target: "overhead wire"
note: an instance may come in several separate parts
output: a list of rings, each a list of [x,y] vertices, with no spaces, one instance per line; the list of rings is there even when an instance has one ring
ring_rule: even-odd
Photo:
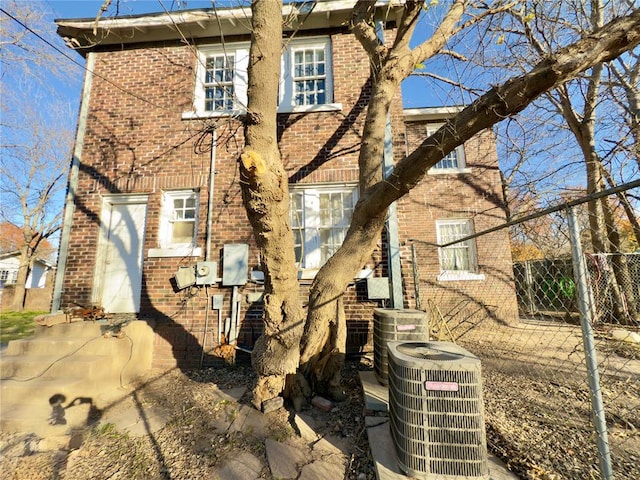
[[[32,29],[20,20],[9,13],[0,6],[0,11],[12,20],[24,28],[41,41],[73,63],[94,76],[108,83],[124,93],[157,108],[162,108],[149,100],[127,90],[103,76],[95,72],[90,70],[84,65],[73,58],[61,50],[55,45]]]
[[[90,69],[70,56],[30,27],[0,6],[0,11],[13,21],[32,34],[39,40],[76,65],[88,73],[102,80],[118,89],[120,91],[140,101],[162,110],[167,110],[166,107],[161,106],[139,95],[128,90],[107,78]],[[159,159],[165,155],[170,153],[191,140],[204,134],[210,132],[211,125],[207,124],[188,136],[185,140],[181,141],[176,144],[169,147],[159,154],[155,156],[149,161],[144,164],[148,164]],[[192,45],[184,36],[181,31],[180,33],[189,48],[193,49]]]

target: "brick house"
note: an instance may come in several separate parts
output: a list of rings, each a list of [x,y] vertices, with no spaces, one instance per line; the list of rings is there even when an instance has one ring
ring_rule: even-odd
[[[57,19],[58,32],[87,59],[76,144],[71,169],[53,306],[60,309],[72,303],[100,305],[113,314],[135,314],[155,325],[154,364],[159,367],[189,366],[216,361],[211,351],[218,345],[221,331],[248,348],[261,332],[261,289],[260,262],[241,201],[238,159],[243,146],[242,115],[246,99],[246,72],[249,44],[249,10],[238,8],[141,15],[101,20],[94,37],[94,19]],[[500,304],[490,315],[508,321],[517,315],[507,234],[503,231],[447,249],[425,248],[424,242],[441,243],[506,221],[493,132],[485,131],[443,160],[411,194],[397,203],[379,247],[345,294],[351,352],[371,347],[373,309],[377,307],[413,308],[433,297],[445,313],[460,308],[456,300],[461,294],[476,306]],[[291,189],[291,215],[302,287],[309,286],[316,271],[340,244],[357,198],[357,154],[369,92],[367,56],[346,26],[353,2],[333,0],[316,4],[312,11],[298,12],[295,5],[284,6],[286,47],[283,53],[279,116],[279,142]],[[403,111],[399,100],[392,111],[387,165],[414,148],[439,123],[456,112],[457,108],[429,108]],[[377,13],[387,36],[393,35],[395,9],[386,7]],[[368,283],[384,287],[379,295],[368,290],[366,277],[389,279]],[[417,297],[412,255],[417,257],[420,287]]]

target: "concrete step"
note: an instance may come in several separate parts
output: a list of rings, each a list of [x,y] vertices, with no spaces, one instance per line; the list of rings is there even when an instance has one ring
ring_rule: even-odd
[[[68,357],[56,355],[3,355],[0,365],[0,378],[4,380],[9,378],[19,381],[24,381],[34,378],[82,378],[86,376],[98,378],[108,377],[116,379],[119,372],[118,365],[114,364],[110,355],[85,355],[77,354]]]
[[[40,325],[36,325],[34,336],[39,337],[60,337],[89,338],[102,335],[106,327],[106,322],[101,322],[84,321],[80,322],[66,323],[54,325],[50,327]]]
[[[117,354],[129,352],[131,347],[131,342],[126,338],[105,337],[101,335],[91,337],[57,337],[38,336],[27,339],[14,340],[9,342],[2,356],[47,355],[55,355],[62,357],[67,355],[86,354],[95,354],[99,355],[106,354]]]
[[[122,338],[116,338],[109,333],[105,338],[98,322],[84,322],[43,327],[36,331],[35,338],[12,341],[0,355],[0,428],[20,432],[28,432],[36,428],[41,430],[49,427],[59,431],[62,425],[48,425],[49,418],[54,411],[49,399],[55,396],[63,399],[57,410],[58,414],[63,413],[69,426],[76,423],[71,414],[76,415],[77,405],[88,405],[94,414],[123,395],[121,386],[129,384],[150,368],[154,337],[152,327],[146,321],[134,321],[122,328]]]
[[[5,408],[20,405],[48,405],[50,398],[57,394],[65,397],[66,401],[70,401],[78,397],[84,398],[89,397],[94,397],[100,389],[99,384],[96,380],[88,378],[75,378],[59,379],[37,378],[29,381],[20,381],[8,379],[3,380],[0,385],[0,416],[4,416],[4,412]]]

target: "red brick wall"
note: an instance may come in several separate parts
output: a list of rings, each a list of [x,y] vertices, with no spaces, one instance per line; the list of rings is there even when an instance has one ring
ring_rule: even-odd
[[[452,328],[461,323],[471,323],[492,319],[509,323],[517,318],[517,312],[511,256],[507,229],[478,237],[476,243],[479,273],[485,276],[484,280],[438,281],[437,277],[440,273],[436,232],[436,221],[447,219],[472,219],[476,233],[507,222],[493,131],[483,131],[464,145],[466,164],[471,173],[427,175],[423,181],[398,203],[398,216],[405,243],[402,254],[403,280],[407,293],[405,300],[410,307],[415,307],[416,299],[411,251],[414,247],[417,258],[420,300],[421,307],[432,311],[432,321],[436,321],[440,314],[451,323]],[[426,122],[412,122],[407,125],[407,149],[412,152],[425,137]]]
[[[143,269],[143,286],[140,317],[155,322],[154,366],[199,366],[204,342],[208,353],[201,360],[206,366],[217,361],[208,352],[217,344],[218,312],[208,308],[213,294],[224,294],[223,320],[231,315],[231,288],[216,286],[175,291],[170,280],[179,266],[193,265],[203,257],[173,258],[149,257],[149,249],[157,247],[163,189],[199,188],[200,204],[197,245],[204,249],[205,243],[210,153],[201,147],[211,143],[211,136],[199,140],[205,127],[216,124],[218,142],[215,154],[215,178],[211,259],[220,263],[223,244],[246,243],[250,245],[249,268],[257,267],[257,252],[241,201],[238,159],[243,144],[242,125],[234,119],[182,120],[182,113],[192,109],[195,58],[191,49],[178,43],[143,45],[96,53],[96,64],[80,168],[78,188],[62,297],[62,308],[73,303],[91,304],[103,196],[112,193],[146,193],[148,197]],[[344,182],[357,180],[357,156],[368,93],[369,62],[354,38],[343,31],[332,35],[334,102],[343,104],[342,111],[279,115],[280,143],[284,163],[292,183]],[[468,160],[490,158],[490,166],[474,166],[473,184],[462,186],[453,178],[428,179],[399,204],[401,239],[433,237],[437,207],[452,208],[477,215],[476,230],[505,219],[501,209],[490,201],[499,191],[499,178],[491,136],[484,136],[467,144]],[[348,341],[351,352],[370,348],[372,333],[372,309],[381,305],[367,300],[361,285],[352,285],[344,295],[350,331]],[[248,304],[246,294],[260,289],[254,284],[240,288],[242,303],[239,343],[251,343],[261,331],[260,304]],[[404,129],[400,96],[391,113],[396,136],[393,141],[397,159],[404,154]],[[479,241],[478,248],[482,263],[501,269],[504,289],[508,288],[507,257],[486,261],[483,254],[496,251]],[[429,255],[420,260],[421,281],[431,282],[438,266]],[[402,251],[403,282],[410,296],[413,292],[409,250]],[[379,250],[371,260],[379,275],[387,274],[382,263],[385,254]],[[406,132],[409,148],[420,140],[421,133],[412,127]],[[434,285],[429,296],[447,296],[450,285]],[[490,189],[491,195],[478,195],[477,188]],[[506,246],[506,241],[496,234],[494,241]],[[478,294],[477,301],[486,300]],[[467,286],[455,286],[466,291]]]
[[[170,281],[179,266],[190,265],[203,258],[158,258],[148,256],[149,249],[157,247],[163,189],[200,188],[199,246],[204,248],[205,243],[210,153],[193,148],[204,126],[214,124],[213,120],[182,120],[182,112],[190,111],[193,96],[195,58],[191,49],[181,45],[166,43],[95,52],[96,62],[81,161],[78,188],[62,297],[62,307],[75,303],[91,304],[102,203],[104,194],[148,193],[143,272],[143,285],[140,316],[156,322],[155,366],[195,366],[200,362],[202,343],[209,349],[217,344],[218,313],[206,308],[213,294],[225,294],[223,320],[231,315],[231,288],[214,287],[175,291]],[[357,181],[356,161],[368,90],[362,91],[368,77],[368,62],[352,36],[339,32],[332,37],[334,85],[334,102],[343,104],[343,111],[280,116],[282,157],[293,183]],[[213,205],[212,260],[219,260],[224,243],[248,243],[252,246],[249,258],[250,267],[257,266],[257,254],[241,200],[237,159],[243,144],[241,124],[231,119],[217,119],[216,173]],[[239,341],[251,342],[260,332],[260,306],[248,304],[246,294],[257,287],[249,285],[241,290],[243,300],[241,318],[245,319],[239,337]],[[348,307],[361,322],[367,317],[361,306]],[[214,360],[207,355],[203,360],[205,364]]]

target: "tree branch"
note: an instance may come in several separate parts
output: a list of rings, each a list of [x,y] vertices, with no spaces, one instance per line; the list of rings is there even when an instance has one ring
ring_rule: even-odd
[[[467,2],[464,0],[455,0],[436,30],[429,39],[413,49],[413,63],[417,64],[431,57],[441,50],[449,39],[453,36],[456,31],[456,26],[460,20],[464,12]]]
[[[512,78],[503,84],[493,88],[450,120],[433,135],[425,140],[415,151],[398,163],[393,173],[385,180],[371,187],[359,207],[373,215],[387,208],[391,203],[404,195],[424,177],[428,169],[434,165],[445,155],[481,131],[523,110],[536,98],[574,78],[584,71],[599,63],[608,61],[636,47],[640,42],[640,8],[627,16],[615,19],[603,27],[578,41],[558,51],[552,56],[540,62],[524,75]]]
[[[373,20],[373,16],[375,11],[375,2],[360,0],[354,7],[350,22],[351,29],[355,36],[369,56],[370,60],[375,71],[379,71],[382,65],[382,61],[386,57],[388,49],[380,40],[377,36]]]

